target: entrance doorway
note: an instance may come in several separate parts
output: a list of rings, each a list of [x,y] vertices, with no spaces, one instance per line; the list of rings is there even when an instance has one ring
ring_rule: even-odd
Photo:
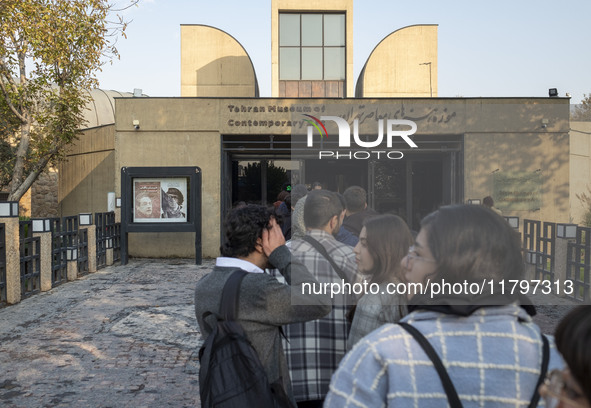
[[[368,167],[366,163],[361,163],[355,160],[306,160],[304,171],[306,184],[311,184],[315,182],[320,182],[323,188],[336,192],[343,193],[345,189],[351,186],[356,185],[366,187],[368,180]]]
[[[412,229],[418,231],[422,218],[442,205],[451,203],[451,188],[448,177],[444,177],[445,157],[433,157],[429,158],[419,158],[402,161],[378,162],[371,165],[369,189],[370,205],[380,213],[390,213],[398,215],[405,219]]]
[[[278,158],[262,158],[229,157],[227,169],[222,187],[226,210],[242,202],[247,203],[265,204],[270,204],[276,201],[278,195],[286,184],[290,183],[293,177],[297,177],[299,170],[299,163],[290,161],[289,158],[284,159]]]
[[[292,160],[289,137],[259,136],[253,141],[244,136],[223,136],[224,155],[222,161],[222,221],[229,209],[240,202],[269,204],[274,202],[284,183],[290,182],[294,185],[300,183],[310,185],[317,180],[326,189],[342,193],[348,187],[355,185],[363,187],[368,192],[368,205],[381,213],[394,213],[404,218],[412,229],[418,230],[420,221],[426,215],[442,205],[463,202],[463,171],[462,136],[448,136],[415,137],[421,148],[418,153],[409,149],[403,150],[405,158],[398,160],[315,159],[308,156]]]
[[[413,155],[407,154],[403,160],[316,160],[312,159],[306,160],[303,172],[307,183],[319,180],[327,189],[341,193],[347,188],[354,185],[362,186],[368,192],[368,205],[380,213],[389,213],[398,215],[405,219],[412,229],[418,230],[422,218],[442,205],[461,202],[461,188],[462,182],[458,152],[449,152],[445,153],[426,153]]]

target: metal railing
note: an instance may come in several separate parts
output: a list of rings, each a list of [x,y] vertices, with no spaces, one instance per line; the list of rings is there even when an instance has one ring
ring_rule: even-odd
[[[541,221],[524,219],[523,224],[523,249],[536,252],[539,251],[539,242],[541,225]]]
[[[41,241],[40,237],[33,237],[32,221],[19,221],[20,253],[20,270],[21,292],[21,297],[25,298],[40,292],[41,284],[41,261],[40,259]]]
[[[95,213],[96,239],[96,246],[97,268],[98,269],[102,268],[107,266],[106,262],[106,258],[107,242],[109,238],[109,228],[108,230],[109,214],[111,213]]]
[[[5,228],[5,224],[0,223],[0,306],[5,305],[7,300],[6,285],[6,243]]]
[[[67,251],[69,238],[66,237],[70,234],[66,231],[65,224],[60,218],[53,218],[49,221],[51,222],[52,242],[52,287],[55,287],[67,281]]]
[[[78,230],[77,239],[78,244],[77,249],[77,259],[78,275],[80,276],[85,275],[89,273],[89,265],[88,232],[88,228],[82,228]]]
[[[572,281],[574,290],[570,297],[578,301],[588,301],[590,298],[589,294],[590,284],[591,254],[591,228],[585,227],[577,227],[576,238],[574,242],[569,242],[567,248],[567,265],[566,278]]]
[[[18,237],[12,237],[18,240],[19,262],[15,265],[10,264],[7,254],[8,237],[6,237],[6,227],[4,223],[0,224],[0,307],[8,303],[8,295],[18,288],[11,289],[11,276],[20,277],[20,300],[41,292],[42,287],[49,289],[60,285],[68,281],[69,274],[68,266],[72,267],[71,260],[75,262],[74,276],[81,276],[89,273],[91,264],[96,260],[99,267],[107,266],[107,250],[112,248],[113,254],[113,262],[121,259],[121,224],[115,222],[115,212],[110,212],[95,214],[97,254],[89,253],[88,227],[79,228],[79,216],[74,216],[59,218],[48,218],[49,224],[44,223],[40,233],[48,233],[47,238],[51,240],[51,248],[42,248],[42,234],[33,233],[33,221],[17,221],[19,226]],[[47,271],[47,275],[42,275],[42,265],[46,263],[52,269]],[[43,280],[51,278],[51,284]]]
[[[535,279],[554,281],[555,273],[554,275],[555,267],[555,247],[556,225],[555,223],[544,222],[542,230],[538,235],[536,244],[537,252],[537,260],[535,272]]]
[[[121,260],[121,223],[115,223],[113,227],[113,232],[114,232],[112,237],[113,251],[113,261],[116,262]]]

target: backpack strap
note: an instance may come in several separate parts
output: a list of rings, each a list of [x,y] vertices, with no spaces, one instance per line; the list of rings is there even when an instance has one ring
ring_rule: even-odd
[[[423,334],[410,324],[403,322],[397,323],[410,334],[412,335],[432,361],[437,371],[448,398],[449,403],[451,408],[461,408],[462,406],[459,397],[443,364],[433,348]],[[545,378],[547,373],[549,362],[549,343],[546,336],[542,334],[543,351],[541,371],[535,389],[534,394],[527,408],[533,408],[537,407],[540,398],[539,389]]]
[[[322,244],[312,237],[308,235],[303,237],[303,240],[307,242],[315,248],[331,265],[334,270],[339,276],[342,279],[347,283],[350,283],[350,279],[346,275],[337,265],[334,260],[330,256],[325,248]]]
[[[549,362],[549,343],[547,337],[543,334],[541,334],[543,345],[543,357],[540,375],[537,383],[535,389],[534,394],[529,404],[528,408],[534,408],[538,406],[539,398],[540,400],[539,388],[546,376],[548,368]]]
[[[224,320],[229,321],[235,320],[238,314],[239,296],[239,290],[243,279],[249,273],[239,268],[238,270],[234,271],[227,280],[222,291],[220,307],[220,315]]]
[[[239,290],[242,279],[249,273],[241,269],[236,269],[226,281],[223,288],[220,305],[220,311],[219,315],[209,311],[204,312],[202,315],[202,320],[207,331],[212,333],[213,327],[207,322],[206,318],[212,315],[218,320],[222,319],[225,320],[235,320],[238,313]]]
[[[462,404],[455,388],[441,360],[434,349],[422,333],[410,324],[402,322],[397,323],[411,335],[419,344],[433,363],[436,370],[440,378],[442,384],[447,395],[448,401],[451,408],[462,408]]]

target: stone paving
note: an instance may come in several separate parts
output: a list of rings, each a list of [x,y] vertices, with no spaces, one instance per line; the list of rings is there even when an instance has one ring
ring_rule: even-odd
[[[213,260],[204,260],[203,265],[195,265],[194,260],[164,259],[132,259],[127,266],[111,266],[20,302],[0,309],[0,407],[197,407],[199,403],[197,351],[201,340],[194,314],[193,293],[195,283],[213,267]],[[541,307],[536,319],[546,333],[552,333],[557,322],[573,305],[563,299],[552,306]]]
[[[128,265],[109,267],[25,300],[18,304],[0,309],[0,407],[199,407],[197,350],[200,338],[194,314],[193,290],[198,279],[211,268],[214,260],[204,260],[203,265],[195,265],[193,260],[171,260],[133,259]]]

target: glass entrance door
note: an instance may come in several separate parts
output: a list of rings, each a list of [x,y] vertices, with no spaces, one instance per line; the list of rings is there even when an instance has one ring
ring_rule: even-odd
[[[378,212],[395,214],[404,218],[413,230],[418,231],[422,218],[442,205],[450,204],[456,202],[460,194],[457,187],[460,185],[455,152],[445,154],[419,155],[403,160],[382,161],[370,163],[368,190],[369,204]]]
[[[247,203],[270,204],[276,201],[277,197],[285,183],[289,183],[291,179],[292,173],[296,173],[298,169],[298,162],[293,162],[289,160],[261,159],[245,159],[233,158],[231,161],[231,200],[232,206],[242,202]]]

